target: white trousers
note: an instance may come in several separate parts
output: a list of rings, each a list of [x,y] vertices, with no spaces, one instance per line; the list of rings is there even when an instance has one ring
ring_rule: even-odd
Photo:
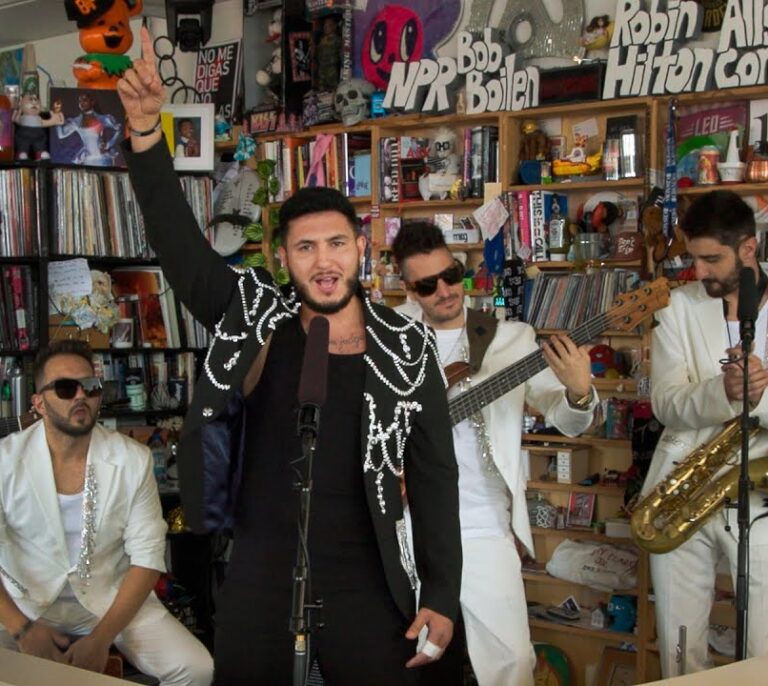
[[[141,672],[159,679],[161,686],[210,686],[213,676],[213,663],[212,658],[205,646],[196,638],[176,619],[166,611],[157,621],[144,623],[134,629],[130,625],[116,637],[114,644],[123,655]],[[98,617],[90,613],[74,598],[58,599],[44,614],[39,621],[44,621],[63,633],[74,635],[87,635],[98,622]],[[0,625],[0,647],[18,651],[18,646]]]
[[[463,566],[460,603],[465,624],[469,657],[480,686],[534,686],[533,672],[536,660],[530,638],[527,609],[520,559],[511,534],[506,537],[482,538],[462,538]]]
[[[728,511],[732,532],[725,531],[726,519],[723,511],[713,515],[701,529],[677,549],[668,553],[650,556],[652,579],[656,598],[655,609],[662,673],[665,678],[680,674],[676,656],[680,625],[686,626],[686,673],[693,673],[710,668],[712,663],[708,655],[708,638],[709,617],[714,597],[717,564],[723,555],[727,559],[735,589],[737,568],[737,541],[738,531],[735,511]],[[747,632],[747,653],[749,657],[768,654],[768,521],[760,520],[752,527],[749,552],[749,590]],[[754,499],[750,518],[767,511],[763,506],[755,507]]]

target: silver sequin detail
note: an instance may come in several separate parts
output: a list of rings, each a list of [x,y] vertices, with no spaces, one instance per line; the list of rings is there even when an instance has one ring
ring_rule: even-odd
[[[237,362],[240,356],[240,351],[236,351],[228,361],[224,363],[224,367],[227,371],[231,371],[231,370]]]
[[[400,562],[408,577],[412,589],[416,590],[418,583],[418,577],[416,568],[408,541],[408,535],[406,522],[404,518],[395,521],[396,534],[400,551]]]
[[[468,420],[476,435],[480,451],[484,469],[489,473],[495,475],[500,475],[494,459],[494,453],[493,448],[485,420],[481,412],[479,411],[469,417]]]
[[[368,412],[369,416],[365,458],[363,466],[364,472],[376,472],[377,497],[382,515],[386,513],[386,503],[383,492],[383,473],[386,468],[398,479],[402,477],[403,471],[403,459],[406,441],[412,427],[412,413],[422,411],[422,405],[415,401],[398,401],[395,407],[392,420],[386,427],[376,415],[377,405],[372,395],[364,392],[364,399],[368,406]]]
[[[213,337],[204,360],[204,371],[211,384],[219,390],[228,391],[232,386],[220,380],[211,365],[212,350],[217,343],[233,343],[238,344],[244,342],[253,331],[262,346],[267,337],[281,319],[294,316],[299,310],[294,293],[287,298],[271,280],[261,280],[254,268],[244,272],[239,269],[238,290],[243,312],[242,331],[224,331],[223,325],[226,315],[223,315],[215,327]],[[262,301],[268,291],[275,299],[256,322],[254,318],[261,308]],[[223,365],[225,372],[230,372],[237,362],[240,353],[237,349]],[[255,293],[249,305],[246,294],[246,282],[249,278],[254,282]]]
[[[13,585],[24,595],[28,595],[28,590],[1,566],[0,567],[0,574],[4,577]]]
[[[89,584],[91,576],[92,555],[94,551],[96,531],[95,530],[97,486],[95,478],[94,465],[88,464],[86,468],[86,475],[84,487],[83,510],[82,518],[83,522],[80,551],[77,567],[78,576],[85,585]]]
[[[467,419],[476,436],[484,470],[489,473],[495,475],[500,475],[494,459],[494,452],[488,429],[482,412],[478,410]],[[459,383],[459,392],[464,392],[471,387],[471,377],[468,376]],[[459,359],[468,362],[469,358],[469,349],[465,345],[461,350]]]
[[[213,409],[210,407],[207,407],[203,408],[202,413],[204,417],[209,418],[213,415]]]

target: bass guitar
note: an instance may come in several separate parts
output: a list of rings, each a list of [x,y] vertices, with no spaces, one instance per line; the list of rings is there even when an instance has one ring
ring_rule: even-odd
[[[31,412],[16,417],[0,418],[0,439],[12,433],[25,429],[39,419],[38,414]]]
[[[638,289],[618,296],[609,310],[579,325],[567,334],[577,346],[586,344],[605,331],[630,331],[654,313],[668,304],[670,289],[666,278],[659,278]],[[542,351],[538,350],[496,373],[457,396],[449,400],[449,412],[452,425],[457,424],[526,381],[547,367]],[[470,376],[468,362],[456,362],[444,368],[449,386]]]

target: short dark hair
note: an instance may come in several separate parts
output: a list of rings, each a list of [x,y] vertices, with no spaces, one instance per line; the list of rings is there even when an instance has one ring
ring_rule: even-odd
[[[428,254],[438,249],[448,249],[444,236],[440,228],[431,222],[425,221],[405,222],[398,232],[392,245],[393,255],[402,273],[404,266],[404,261],[411,256],[418,254]]]
[[[724,245],[736,249],[742,240],[756,235],[756,223],[753,211],[742,198],[733,191],[715,190],[700,196],[695,200],[683,215],[680,226],[682,231],[689,240],[700,238],[712,238]]]
[[[45,372],[45,368],[49,360],[56,356],[63,355],[73,355],[78,356],[87,361],[93,370],[93,352],[91,346],[87,343],[83,341],[75,339],[62,339],[53,341],[39,350],[34,361],[34,375],[35,385],[38,390],[42,386]]]
[[[360,225],[354,208],[347,197],[337,190],[329,187],[306,187],[298,190],[285,201],[280,207],[277,234],[279,240],[284,246],[290,222],[303,216],[310,214],[328,211],[335,211],[341,213],[349,222],[356,235],[360,233]]]

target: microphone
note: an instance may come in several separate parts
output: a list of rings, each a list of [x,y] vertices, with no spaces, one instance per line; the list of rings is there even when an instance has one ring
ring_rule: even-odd
[[[318,434],[320,410],[325,403],[327,392],[329,325],[328,319],[321,316],[315,316],[310,322],[306,340],[303,361],[298,390],[299,412],[298,431],[300,436],[307,432]]]
[[[754,339],[758,307],[758,297],[757,286],[753,269],[749,267],[742,267],[739,277],[739,288],[737,312],[737,316],[740,323],[740,332],[743,348],[745,343],[751,344]]]

